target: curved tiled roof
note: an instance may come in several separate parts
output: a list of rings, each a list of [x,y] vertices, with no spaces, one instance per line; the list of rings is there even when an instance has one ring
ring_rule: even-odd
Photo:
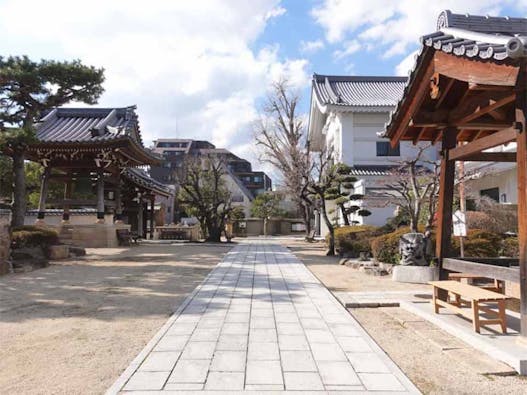
[[[518,58],[527,57],[527,18],[477,16],[466,14],[453,14],[449,9],[441,12],[438,18],[436,32],[422,36],[421,41],[422,45],[415,58],[415,64],[411,70],[400,99],[391,115],[381,136],[385,137],[390,136],[390,131],[395,120],[398,116],[408,97],[409,92],[420,66],[423,62],[426,53],[430,51],[440,51],[457,56],[499,62],[511,61]]]
[[[402,94],[407,77],[401,77],[358,76],[330,76],[315,74],[313,76],[313,90],[319,103],[323,105],[373,107],[383,107],[396,105]]]
[[[106,141],[124,137],[130,137],[142,146],[142,141],[140,136],[137,115],[135,112],[135,106],[121,108],[56,108],[52,110],[43,117],[37,125],[37,138],[42,142],[70,143],[97,142]]]
[[[174,190],[167,185],[160,182],[150,177],[144,170],[137,168],[126,168],[123,173],[123,177],[129,180],[138,185],[164,196],[168,197],[174,194]]]
[[[350,175],[357,176],[388,176],[392,174],[395,166],[385,165],[357,165],[351,167]]]

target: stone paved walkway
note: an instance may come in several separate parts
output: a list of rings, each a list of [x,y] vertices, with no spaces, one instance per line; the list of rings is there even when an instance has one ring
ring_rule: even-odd
[[[419,393],[415,387],[371,339],[344,308],[295,256],[282,246],[270,244],[243,244],[233,248],[147,346],[108,392],[138,393],[145,392],[182,393],[198,391],[230,394],[245,391],[324,393],[356,391],[383,393]]]

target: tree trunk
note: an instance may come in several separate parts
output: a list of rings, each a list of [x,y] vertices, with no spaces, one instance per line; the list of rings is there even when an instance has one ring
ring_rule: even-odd
[[[12,214],[11,226],[20,226],[24,225],[24,220],[27,206],[25,177],[24,158],[24,152],[15,152],[12,158],[13,160],[13,191]]]
[[[328,256],[334,256],[335,254],[334,228],[327,214],[325,201],[321,198],[321,210],[324,220],[329,232],[329,237],[328,250],[326,254]]]
[[[349,226],[350,225],[348,215],[346,213],[346,209],[343,204],[340,204],[339,206],[342,214],[345,226]]]
[[[302,205],[303,221],[305,226],[305,230],[306,236],[309,236],[311,232],[311,212],[310,208],[307,204]]]
[[[264,236],[267,236],[267,225],[268,221],[267,218],[264,218],[263,221],[263,230]]]

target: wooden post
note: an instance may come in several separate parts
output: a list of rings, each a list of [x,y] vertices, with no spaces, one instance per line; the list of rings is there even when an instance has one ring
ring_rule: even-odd
[[[115,223],[117,224],[121,224],[123,223],[122,218],[122,193],[120,180],[120,176],[119,174],[117,185],[115,191]]]
[[[459,161],[458,163],[459,183],[458,188],[459,194],[460,210],[464,215],[466,212],[465,189],[465,185],[464,178],[465,174],[464,167],[464,161]],[[460,249],[460,256],[464,258],[464,237],[459,235]]]
[[[51,167],[44,167],[44,171],[41,178],[41,186],[39,199],[38,212],[37,217],[36,224],[45,224],[44,220],[45,216],[46,209],[45,208],[48,191],[49,182],[51,171]]]
[[[155,195],[152,195],[150,201],[151,206],[150,207],[150,239],[153,239],[154,237],[154,233],[155,209]]]
[[[517,141],[517,176],[518,198],[518,230],[519,252],[520,284],[520,312],[521,328],[520,333],[522,341],[527,341],[527,127],[526,123],[527,115],[527,102],[525,86],[527,80],[526,75],[526,67],[525,62],[522,62],[516,87],[517,91],[515,110],[516,126],[518,130]]]
[[[442,260],[446,257],[451,256],[452,252],[451,244],[452,226],[452,211],[454,192],[455,166],[455,161],[449,159],[449,149],[456,147],[457,133],[457,129],[453,127],[448,127],[443,131],[442,142],[442,157],[440,169],[440,179],[437,226],[436,249],[436,254],[440,270],[440,279],[446,279],[446,273],[442,268]]]
[[[64,195],[64,199],[67,200],[71,199],[72,193],[72,182],[71,175],[69,175],[69,177],[65,182]],[[63,210],[62,223],[67,224],[69,223],[70,217],[70,207],[68,203],[64,203],[63,208]]]
[[[137,226],[137,232],[139,237],[143,239],[144,234],[143,233],[144,228],[143,227],[143,205],[142,194],[138,192],[138,199]]]
[[[104,216],[105,212],[104,201],[104,169],[98,169],[97,172],[97,220],[96,222],[103,225],[105,221]]]

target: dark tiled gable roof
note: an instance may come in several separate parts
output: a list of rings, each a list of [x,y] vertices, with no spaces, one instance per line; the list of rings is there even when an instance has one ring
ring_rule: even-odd
[[[322,105],[371,107],[394,106],[401,97],[407,77],[381,77],[359,76],[330,76],[315,74],[313,76],[313,88],[318,102]]]
[[[41,142],[48,143],[84,143],[108,141],[119,138],[130,137],[142,146],[135,106],[121,108],[56,108],[43,117],[37,126],[37,137]]]
[[[124,170],[123,175],[124,177],[140,186],[144,187],[157,193],[164,196],[171,196],[174,192],[170,187],[150,177],[144,170],[137,168],[128,168]]]
[[[365,165],[361,166],[352,166],[350,174],[354,176],[386,176],[391,175],[394,168],[394,166],[384,165]]]
[[[447,9],[439,15],[436,32],[426,35],[421,38],[423,45],[445,52],[459,56],[474,57],[485,59],[493,58],[499,60],[521,57],[526,55],[527,31],[527,18],[494,17],[454,14]]]

